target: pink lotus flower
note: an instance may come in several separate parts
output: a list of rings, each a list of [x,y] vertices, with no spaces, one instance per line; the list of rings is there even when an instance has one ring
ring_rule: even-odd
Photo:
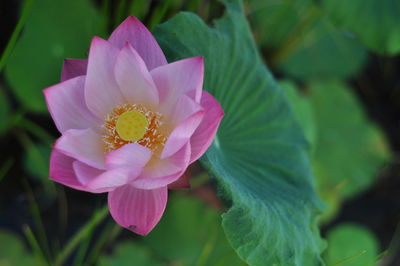
[[[47,106],[58,129],[62,135],[54,145],[50,160],[50,179],[75,189],[96,193],[108,192],[108,203],[111,214],[118,224],[142,235],[149,233],[160,219],[166,207],[168,188],[180,188],[189,186],[184,173],[189,164],[198,159],[210,145],[223,116],[223,112],[218,102],[208,93],[202,90],[204,67],[203,57],[188,58],[168,64],[162,51],[150,32],[135,17],[129,17],[114,31],[108,41],[95,36],[91,44],[88,60],[70,59],[65,60],[60,83],[44,90]]]

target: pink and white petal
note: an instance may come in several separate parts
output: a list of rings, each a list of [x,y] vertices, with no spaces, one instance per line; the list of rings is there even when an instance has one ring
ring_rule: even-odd
[[[179,179],[168,185],[168,189],[175,189],[173,190],[179,189],[190,188],[190,186],[189,177],[187,173],[184,173]]]
[[[182,148],[185,144],[189,142],[192,135],[201,122],[203,118],[205,112],[202,107],[198,105],[192,100],[184,94],[176,105],[175,111],[171,119],[172,120],[179,123],[173,130],[170,134],[165,145],[161,155],[161,159],[169,157]]]
[[[74,161],[73,164],[73,169],[76,176],[80,183],[84,186],[93,180],[98,176],[102,174],[105,171],[90,166],[81,162],[82,161]]]
[[[62,136],[56,141],[54,148],[58,151],[66,155],[82,162],[86,164],[95,168],[101,169],[105,169],[103,147],[101,140],[101,136],[90,129],[79,130],[71,129],[64,132]]]
[[[123,186],[129,183],[139,176],[143,169],[144,168],[140,168],[131,166],[124,167],[109,170],[101,174],[88,183],[85,187],[88,191],[95,193],[99,193],[108,192],[112,191],[121,186]]]
[[[92,128],[97,131],[100,129],[101,121],[89,111],[84,100],[84,88],[85,76],[80,76],[68,80],[48,88],[44,90],[45,99],[50,113],[55,123],[58,130],[62,133],[69,129],[83,129]]]
[[[174,62],[170,64],[158,67],[150,71],[151,74],[159,92],[160,103],[164,109],[174,105],[177,100],[184,94],[190,96],[194,97],[195,102],[200,103],[202,91],[204,72],[204,61],[203,57],[193,57]]]
[[[125,145],[118,149],[110,152],[106,155],[105,160],[105,164],[107,169],[113,169],[121,167],[130,166],[138,167],[139,168],[143,168],[147,163],[150,159],[152,155],[152,151],[149,149],[137,143],[131,143]]]
[[[220,123],[224,115],[224,113],[219,103],[212,95],[205,91],[203,91],[203,95],[201,100],[201,104],[205,111],[204,117],[200,124],[195,131],[191,137],[190,141],[191,147],[191,156],[190,163],[194,162],[202,156],[211,144],[214,138]]]
[[[131,184],[137,188],[144,189],[152,189],[157,188],[168,185],[174,182],[179,179],[186,170],[189,164],[190,156],[191,152],[189,143],[188,143],[171,157],[158,161],[151,166],[145,167],[141,175],[135,180]]]
[[[126,185],[113,190],[108,195],[108,203],[111,215],[118,224],[140,235],[146,235],[152,230],[159,221],[165,209],[167,201],[168,195],[167,187],[162,187],[151,190],[146,190],[138,189],[130,185]]]
[[[165,186],[179,178],[180,173],[182,172],[181,168],[172,163],[167,160],[163,160],[153,165],[145,168],[139,178],[130,183],[137,188],[144,189],[151,189],[159,187]]]
[[[74,171],[72,166],[75,159],[67,156],[55,150],[53,150],[51,154],[50,161],[50,179],[54,181],[62,184],[69,187],[80,190],[84,190],[82,185],[75,175]]]
[[[156,41],[152,35],[148,30],[137,18],[130,16],[117,27],[111,35],[108,41],[117,46],[121,49],[127,41],[137,51],[146,64],[148,69],[150,70],[156,67],[167,64],[167,61],[161,49]]]
[[[184,95],[182,95],[172,107],[169,113],[165,112],[162,112],[164,116],[168,118],[169,122],[170,123],[175,126],[176,126],[183,122],[189,118],[196,113],[203,110],[203,108],[200,104],[195,102],[193,99],[188,96]]]
[[[88,107],[95,115],[101,119],[104,119],[109,112],[123,102],[123,97],[114,76],[114,67],[119,50],[109,42],[98,37],[94,37],[91,44],[89,55],[86,79],[85,88],[85,100]]]
[[[123,95],[128,102],[135,103],[140,103],[145,105],[156,106],[158,105],[158,92],[143,60],[137,52],[132,47],[128,42],[120,52],[117,58],[114,70],[116,80]]]
[[[61,81],[63,81],[79,76],[86,75],[87,67],[87,60],[83,59],[65,59],[64,62],[62,69],[61,76]]]

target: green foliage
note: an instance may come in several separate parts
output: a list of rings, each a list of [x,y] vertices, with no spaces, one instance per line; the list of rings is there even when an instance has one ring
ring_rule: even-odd
[[[244,263],[239,259],[226,240],[220,224],[220,214],[215,210],[205,206],[204,204],[192,198],[178,197],[174,197],[169,201],[169,205],[166,213],[158,225],[144,240],[158,255],[174,264],[183,265],[244,265]],[[170,245],[172,239],[175,245]]]
[[[20,18],[19,19],[17,25],[16,25],[12,34],[8,41],[8,42],[3,52],[0,57],[0,73],[1,73],[8,60],[9,57],[16,44],[19,35],[25,24],[26,20],[31,8],[33,1],[34,0],[25,0],[22,5]]]
[[[307,0],[254,0],[249,2],[251,12],[250,17],[253,21],[253,26],[256,36],[259,40],[260,46],[273,52],[271,55],[270,64],[275,65],[289,76],[304,80],[316,78],[347,78],[352,76],[358,72],[364,65],[366,58],[366,52],[363,46],[350,34],[336,28],[317,4],[315,1]]]
[[[156,266],[160,266],[165,265],[152,256],[151,250],[142,245],[132,241],[127,241],[118,245],[118,246],[112,255],[101,257],[99,263],[100,266],[121,266],[129,264],[130,265]],[[175,247],[177,245],[169,245]]]
[[[223,216],[222,224],[229,241],[241,258],[251,265],[322,265],[320,254],[323,244],[320,239],[315,220],[321,209],[321,203],[313,190],[308,155],[308,145],[285,99],[283,90],[278,86],[260,59],[241,6],[241,1],[225,0],[227,10],[225,15],[215,22],[215,28],[210,28],[198,17],[189,13],[182,13],[156,29],[155,33],[158,40],[170,61],[192,56],[204,55],[206,64],[205,88],[219,100],[226,113],[213,144],[202,159],[206,167],[214,173],[224,193],[223,198],[228,204],[228,210]]]
[[[313,163],[318,189],[320,194],[330,207],[324,215],[324,220],[332,217],[340,207],[340,202],[348,198],[353,197],[371,186],[375,180],[380,168],[389,160],[390,154],[383,135],[374,124],[367,120],[360,104],[347,86],[341,82],[314,82],[310,88],[310,99],[315,116],[318,133]]]
[[[347,78],[352,76],[358,72],[364,64],[366,60],[366,51],[360,43],[352,37],[347,35],[343,32],[336,29],[331,25],[331,22],[325,19],[320,19],[304,36],[292,53],[278,63],[279,68],[290,76],[304,80],[315,78]]]
[[[355,224],[341,224],[335,227],[328,232],[327,239],[329,244],[325,254],[327,265],[353,266],[370,266],[375,265],[376,259],[378,255],[378,242],[374,235],[367,229]]]
[[[354,32],[359,39],[370,49],[384,55],[394,55],[400,53],[400,1],[394,0],[354,0],[350,1],[346,0],[323,0],[322,3],[326,11],[339,26],[349,29]]]
[[[390,153],[384,137],[377,127],[369,121],[363,112],[360,104],[350,90],[344,83],[337,81],[314,81],[310,86],[306,94],[301,95],[296,89],[293,83],[287,82],[282,82],[294,111],[308,139],[313,145],[313,165],[318,191],[329,207],[324,213],[323,220],[328,220],[333,217],[340,208],[341,202],[362,192],[372,185],[379,170],[390,158]]]
[[[318,177],[318,184],[321,191],[326,192],[341,184],[340,195],[344,198],[353,196],[369,187],[373,182],[378,170],[389,158],[389,152],[383,136],[376,126],[368,120],[362,110],[360,104],[345,84],[340,82],[316,82],[311,85],[310,99],[316,119],[318,131],[318,135],[314,160],[316,174]]]
[[[50,151],[50,146],[45,144],[36,145],[32,143],[25,148],[27,148],[25,156],[24,165],[26,170],[33,176],[43,181],[48,179],[49,175],[49,169]]]
[[[146,15],[148,11],[149,7],[150,1],[131,1],[131,3],[129,9],[129,14],[136,16],[139,19],[143,19]]]
[[[39,144],[34,143],[27,138],[22,139],[25,150],[24,159],[24,168],[27,173],[41,182],[43,187],[46,192],[46,196],[53,199],[56,195],[55,184],[49,178],[49,164],[50,158],[51,148],[50,144],[39,143]]]
[[[63,247],[58,253],[55,259],[53,264],[57,266],[64,265],[64,263],[75,249],[78,247],[80,243],[93,234],[95,228],[107,217],[109,213],[107,206],[107,204],[100,209],[95,210],[91,218],[68,240]]]
[[[313,8],[312,0],[248,0],[250,20],[254,29],[255,35],[257,40],[261,46],[270,49],[277,49],[291,41],[292,34],[297,31],[303,31],[307,29],[315,16]]]
[[[317,135],[316,125],[312,107],[310,102],[307,96],[298,91],[294,83],[288,80],[280,83],[284,89],[289,102],[293,110],[296,117],[303,129],[305,135],[307,139],[310,143],[312,148],[315,148],[315,146]]]
[[[100,13],[93,7],[90,1],[86,0],[62,0],[58,1],[48,0],[36,0],[33,4],[22,35],[8,61],[6,68],[6,77],[20,102],[28,109],[37,112],[46,111],[43,94],[40,92],[45,88],[58,82],[62,64],[64,58],[84,58],[92,36],[101,33],[103,28],[101,21]]]
[[[0,241],[1,245],[0,252],[0,266],[29,266],[40,265],[36,259],[29,253],[25,249],[22,242],[18,237],[11,233],[7,231],[0,231]]]

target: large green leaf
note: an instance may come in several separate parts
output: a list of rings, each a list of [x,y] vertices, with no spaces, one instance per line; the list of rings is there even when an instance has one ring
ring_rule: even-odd
[[[227,204],[228,211],[222,216],[222,224],[229,241],[241,258],[251,265],[322,265],[320,254],[323,243],[320,238],[315,220],[321,209],[321,203],[314,191],[312,184],[308,154],[308,145],[289,107],[283,92],[261,61],[243,12],[242,3],[238,0],[225,0],[226,12],[224,16],[215,22],[215,28],[208,27],[196,14],[182,13],[157,28],[155,33],[158,40],[170,61],[192,56],[205,56],[205,88],[219,100],[225,112],[225,116],[214,141],[202,161],[215,175],[223,191],[223,198]]]
[[[306,95],[305,95],[299,91],[294,83],[288,80],[280,82],[281,85],[284,89],[286,93],[289,102],[294,111],[296,117],[303,129],[305,135],[307,139],[311,144],[312,148],[315,149],[315,146],[317,135],[316,125],[312,107],[310,102]]]
[[[326,78],[346,78],[350,77],[358,72],[364,64],[366,60],[366,52],[362,45],[353,37],[345,34],[345,32],[335,29],[329,20],[322,18],[308,31],[304,35],[298,43],[293,52],[289,54],[279,62],[279,68],[290,76],[301,79]]]
[[[356,195],[370,186],[373,182],[378,171],[389,158],[389,151],[384,137],[377,127],[368,120],[363,111],[362,107],[350,90],[346,85],[340,82],[333,81],[331,82],[314,82],[311,86],[310,99],[315,115],[318,133],[314,163],[320,190],[324,192],[332,191],[336,187],[340,185],[339,194],[345,198]]]
[[[51,145],[43,143],[33,143],[29,141],[24,140],[23,144],[25,149],[23,164],[26,171],[33,177],[42,182],[43,187],[46,193],[46,196],[53,197],[56,195],[55,190],[54,183],[49,180],[49,163],[50,159]]]
[[[400,1],[396,0],[323,0],[322,2],[328,14],[341,26],[352,30],[367,47],[382,54],[390,55],[394,55],[400,52]]]
[[[318,190],[324,201],[328,203],[329,208],[325,211],[322,220],[326,221],[333,217],[340,207],[342,201],[364,191],[372,185],[380,169],[390,159],[390,153],[384,135],[365,116],[362,107],[350,90],[344,83],[336,81],[316,81],[311,84],[306,94],[301,94],[297,92],[293,83],[286,81],[281,83],[285,89],[291,104],[300,123],[308,139],[313,144],[313,167],[315,171]]]
[[[325,254],[327,263],[330,265],[335,265],[352,266],[370,266],[375,265],[376,259],[378,255],[378,242],[374,235],[367,229],[361,226],[354,224],[341,224],[330,230],[327,235],[328,247]]]
[[[157,226],[144,240],[158,256],[163,258],[171,264],[176,265],[198,265],[243,266],[244,264],[237,256],[230,246],[226,239],[220,226],[220,214],[215,210],[192,198],[176,196],[170,200],[166,213],[163,218]],[[173,239],[173,245],[170,244]]]
[[[250,17],[252,21],[252,26],[256,37],[262,47],[268,49],[270,61],[281,70],[293,77],[301,79],[323,78],[345,78],[350,77],[359,71],[365,62],[366,56],[366,51],[356,38],[347,32],[336,28],[321,9],[314,1],[308,0],[249,0]]]
[[[305,31],[317,14],[313,9],[313,0],[247,0],[249,7],[249,15],[253,30],[259,43],[263,47],[270,49],[279,49],[283,46],[288,44],[296,31]]]
[[[42,144],[36,145],[32,143],[27,146],[24,158],[24,166],[27,171],[33,176],[45,182],[48,181],[49,171],[49,165],[51,148],[50,145]]]
[[[84,58],[92,36],[100,33],[102,29],[99,13],[88,0],[61,0],[57,1],[49,0],[35,0],[22,35],[9,59],[6,68],[6,77],[19,100],[29,109],[35,111],[46,111],[42,89],[58,82],[64,57],[75,58]]]
[[[127,241],[119,244],[113,254],[101,257],[99,260],[99,266],[116,266],[131,265],[156,266],[160,266],[165,265],[153,256],[151,249],[133,241]]]

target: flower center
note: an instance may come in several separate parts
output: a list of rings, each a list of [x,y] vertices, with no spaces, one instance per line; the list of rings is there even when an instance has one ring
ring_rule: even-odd
[[[103,125],[103,134],[102,138],[104,145],[104,149],[105,153],[119,148],[127,144],[135,142],[150,149],[156,154],[160,153],[167,139],[167,134],[168,130],[164,124],[163,117],[160,113],[152,111],[141,105],[133,104],[122,104],[111,111],[107,116]]]
[[[119,116],[116,123],[116,131],[122,140],[126,141],[130,141],[134,142],[140,140],[145,134],[147,130],[149,123],[145,115],[137,111],[128,111]]]

